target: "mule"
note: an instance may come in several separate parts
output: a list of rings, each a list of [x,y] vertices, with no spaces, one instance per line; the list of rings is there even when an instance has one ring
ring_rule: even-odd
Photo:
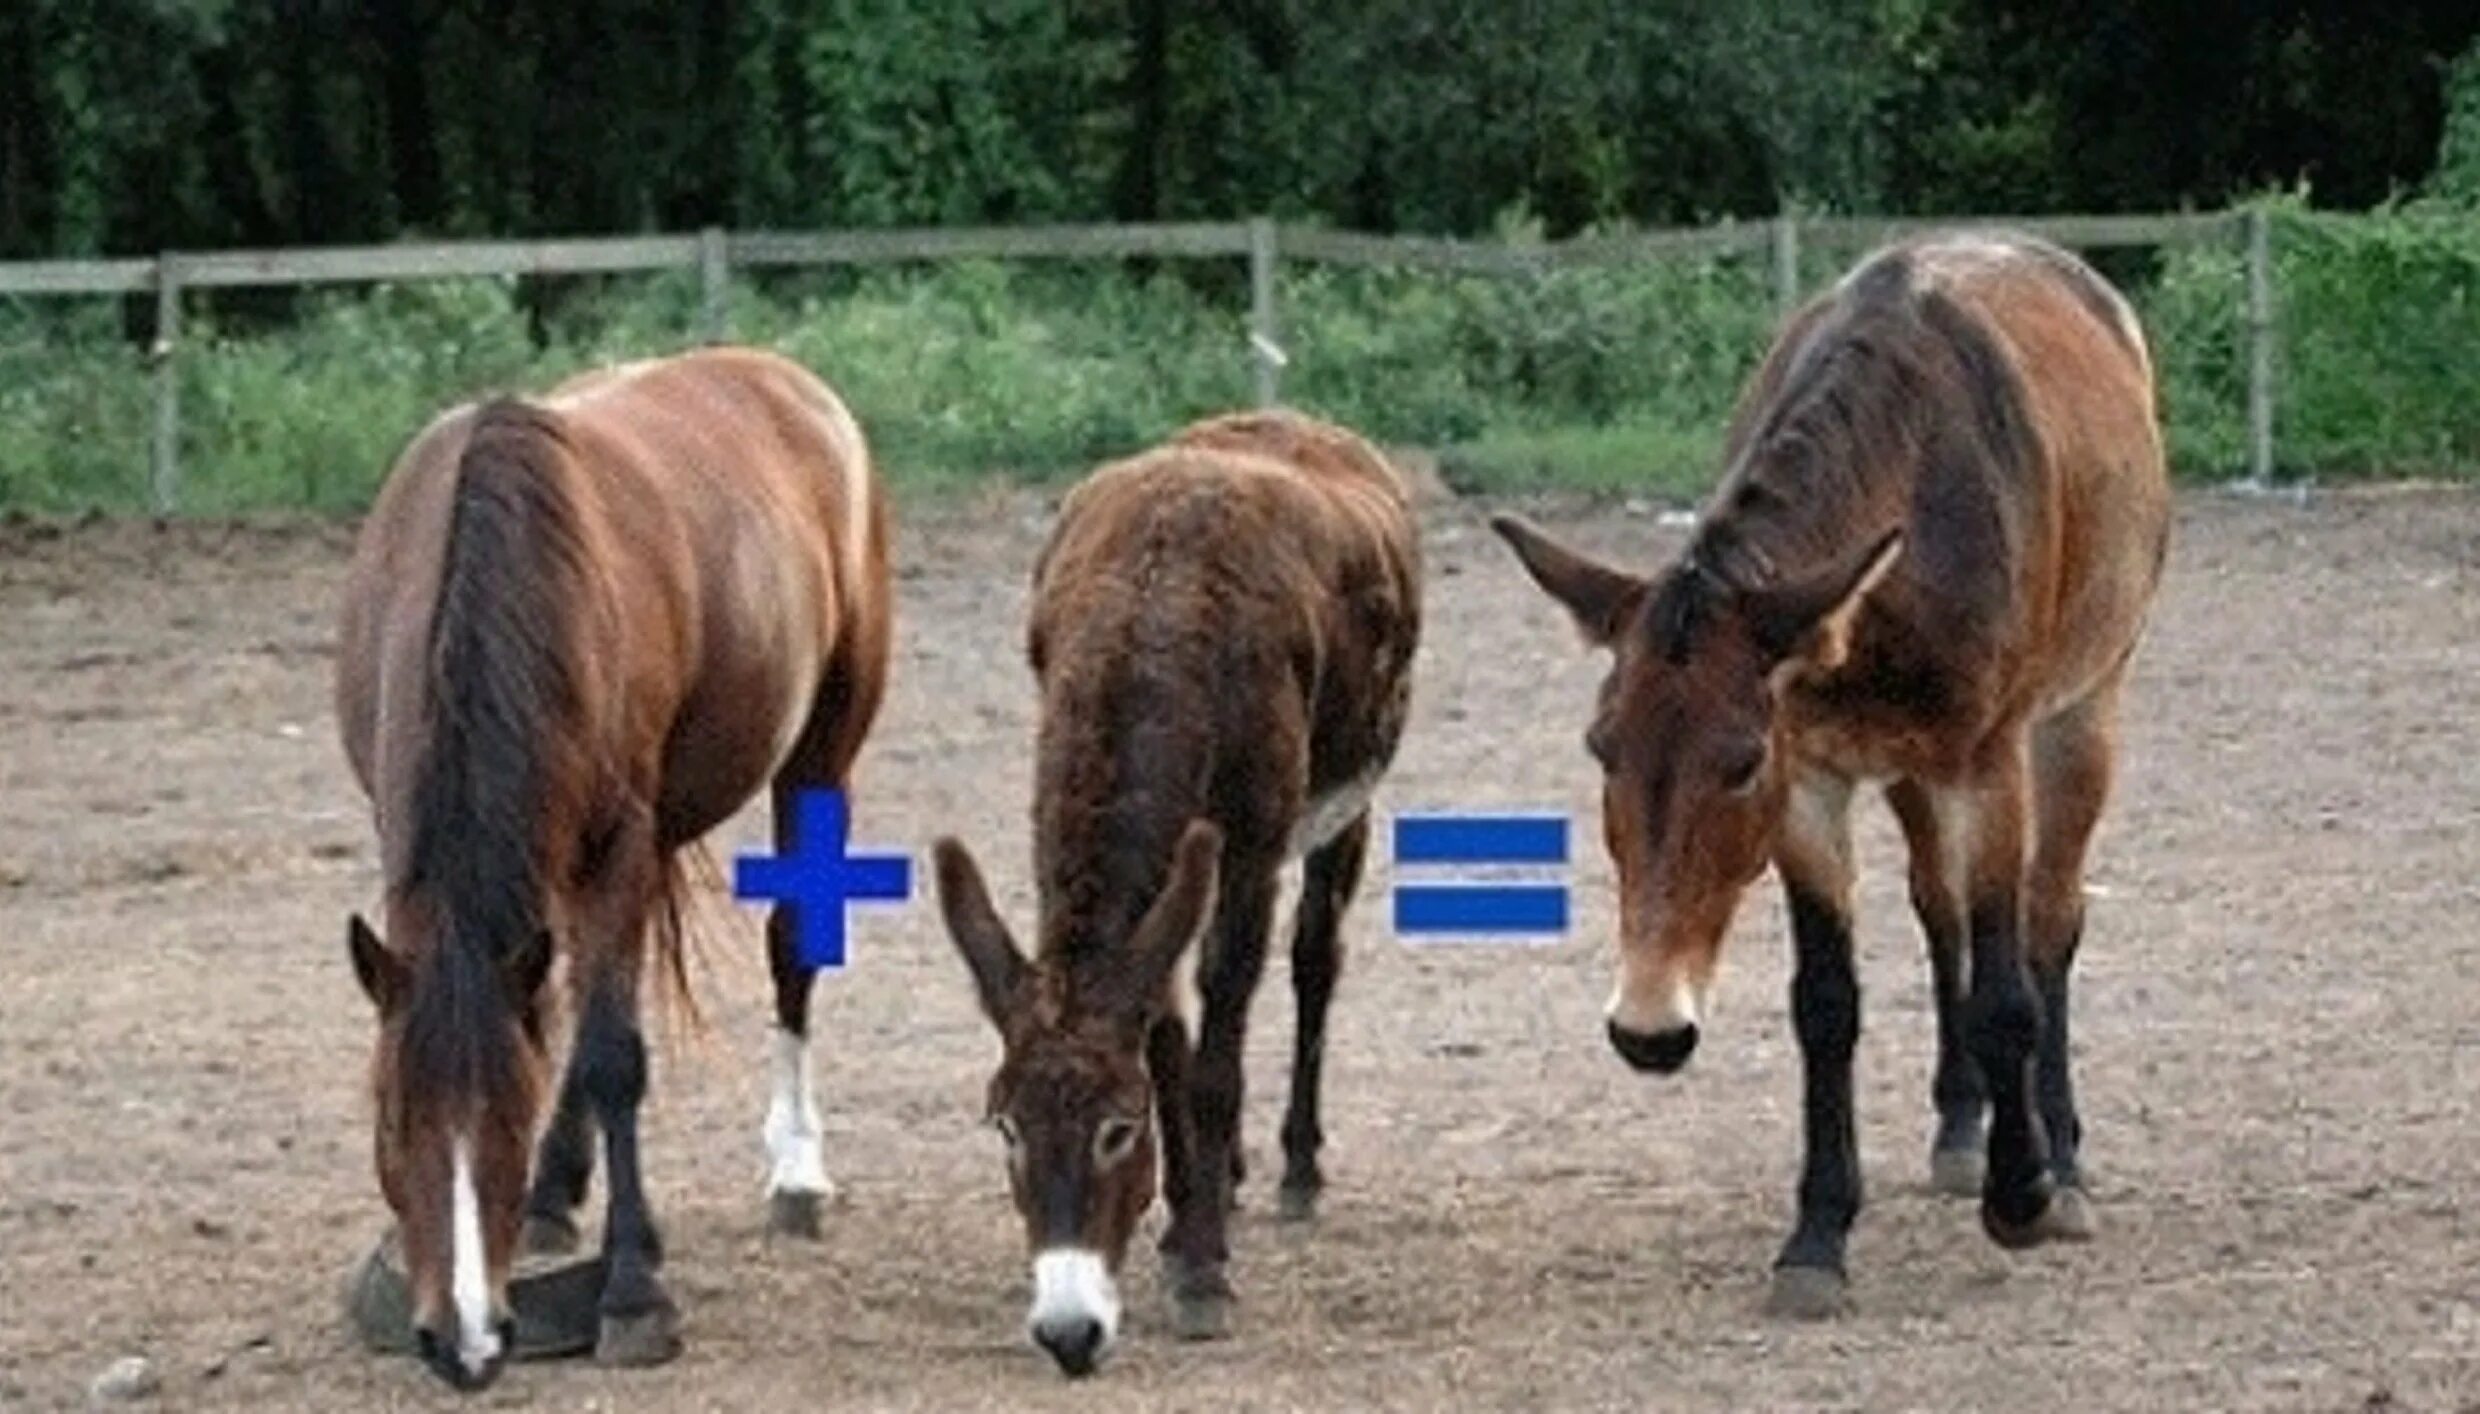
[[[1118,1335],[1117,1273],[1158,1180],[1171,1217],[1160,1244],[1179,1335],[1219,1337],[1229,1325],[1227,1210],[1243,1171],[1238,1132],[1246,1013],[1264,963],[1280,865],[1296,854],[1306,861],[1291,950],[1297,1021],[1279,1203],[1285,1219],[1311,1218],[1321,1189],[1319,1091],[1327,1012],[1340,965],[1339,926],[1363,871],[1371,795],[1402,734],[1419,625],[1418,545],[1405,487],[1385,458],[1353,433],[1292,413],[1251,413],[1203,421],[1158,448],[1097,471],[1071,493],[1036,568],[1027,654],[1042,691],[1033,825],[1040,933],[1031,958],[1018,949],[966,848],[950,837],[934,847],[943,916],[1004,1047],[986,1111],[1006,1141],[1012,1190],[1032,1254],[1034,1294],[1027,1332],[1071,1376],[1090,1372]]]
[[[648,1076],[639,1005],[651,960],[659,983],[681,990],[681,852],[767,785],[778,848],[788,845],[794,791],[843,785],[884,690],[890,631],[887,508],[860,431],[835,394],[795,364],[754,350],[711,350],[582,376],[537,402],[499,399],[442,414],[403,451],[361,531],[345,594],[336,696],[345,754],[374,812],[384,870],[384,938],[357,914],[347,927],[351,962],[380,1019],[372,1073],[377,1177],[400,1226],[420,1351],[433,1370],[461,1387],[488,1383],[509,1349],[508,1269],[517,1248],[571,1248],[600,1130],[609,1179],[598,1355],[609,1363],[656,1363],[677,1351],[674,1308],[658,1277],[663,1251],[642,1187],[636,1119]],[[810,981],[783,908],[766,925],[776,1004],[773,1089],[766,1122],[772,1226],[814,1235],[826,1182],[806,1051]],[[562,959],[574,1043],[531,1166],[545,1063],[546,978]]]
[[[2085,925],[2085,856],[2111,782],[2121,690],[2164,563],[2170,504],[2145,337],[2124,298],[2077,257],[2023,236],[1947,234],[1879,251],[1790,319],[1746,391],[1726,437],[1726,470],[1682,553],[1648,577],[1577,554],[1514,516],[1493,522],[1532,576],[1614,660],[1585,741],[1604,772],[1603,833],[1619,879],[1618,980],[1606,1014],[1609,1043],[1636,1069],[1676,1072],[1697,1048],[1722,939],[1742,893],[1771,860],[1786,892],[1796,962],[1790,1002],[1804,1067],[1805,1154],[1795,1227],[1779,1253],[1769,1303],[1785,1315],[1828,1315],[1846,1300],[1845,1239],[1863,1200],[1850,1075],[1861,1010],[1853,960],[1850,804],[1862,783],[1882,784],[1908,839],[1911,896],[1928,944],[1937,1016],[1932,1175],[1939,1188],[1977,1193],[1987,1233],[2010,1249],[2091,1235],[2069,1050],[2069,977]]]

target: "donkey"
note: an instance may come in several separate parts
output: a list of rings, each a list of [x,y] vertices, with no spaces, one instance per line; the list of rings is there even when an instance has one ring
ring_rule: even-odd
[[[681,987],[677,854],[771,783],[778,848],[787,846],[795,790],[843,784],[883,693],[889,647],[888,514],[859,430],[836,395],[797,365],[757,351],[715,350],[588,375],[535,402],[502,399],[445,413],[402,453],[362,530],[346,591],[336,694],[345,753],[374,810],[385,874],[385,941],[357,914],[347,928],[352,966],[380,1016],[373,1075],[377,1176],[401,1227],[420,1352],[436,1373],[464,1388],[489,1383],[509,1350],[508,1268],[519,1242],[558,1251],[573,1245],[599,1125],[610,1172],[598,1357],[615,1364],[656,1363],[676,1352],[673,1307],[656,1274],[663,1252],[641,1185],[636,1122],[648,1072],[638,1009],[649,950],[669,984]],[[825,1182],[805,1044],[811,974],[782,908],[767,923],[779,1027],[768,1122],[773,1225],[814,1235]],[[528,1179],[545,1052],[544,983],[555,956],[565,959],[575,1045]]]
[[[2069,1062],[2069,973],[2083,932],[2085,854],[2111,782],[2120,694],[2166,555],[2169,498],[2145,337],[2125,300],[2086,264],[2051,245],[2014,235],[1946,234],[1879,251],[1790,319],[1747,390],[1727,437],[1725,474],[1679,559],[1650,579],[1576,554],[1514,516],[1493,522],[1532,576],[1614,660],[1585,742],[1604,772],[1604,834],[1619,877],[1619,971],[1606,1028],[1618,1054],[1639,1070],[1677,1071],[1696,1049],[1722,938],[1742,892],[1771,859],[1785,887],[1796,960],[1790,1002],[1805,1069],[1805,1156],[1796,1223],[1778,1258],[1769,1304],[1782,1315],[1827,1316],[1845,1303],[1845,1239],[1862,1203],[1850,1073],[1860,1014],[1851,938],[1854,868],[1848,814],[1858,784],[1881,782],[1908,839],[1912,901],[1928,941],[1938,1023],[1932,1175],[1941,1189],[1979,1192],[1985,1230],[2010,1249],[2091,1236]]]
[[[1041,934],[1030,959],[1014,945],[966,848],[950,837],[934,847],[943,915],[1004,1048],[987,1096],[1034,1261],[1029,1335],[1071,1376],[1090,1372],[1116,1337],[1121,1309],[1115,1279],[1158,1176],[1171,1219],[1160,1243],[1180,1336],[1214,1339],[1229,1326],[1227,1210],[1243,1169],[1238,1134],[1246,1012],[1265,959],[1279,867],[1289,855],[1306,857],[1291,958],[1298,1019],[1279,1203],[1285,1219],[1311,1218],[1320,1189],[1319,1079],[1327,1009],[1339,968],[1338,926],[1363,871],[1370,793],[1392,758],[1404,722],[1419,625],[1418,545],[1404,484],[1376,449],[1345,430],[1292,413],[1247,413],[1203,421],[1152,451],[1101,469],[1071,493],[1035,572],[1028,655],[1042,692],[1034,824]],[[1202,993],[1202,1018],[1191,1050],[1192,986]]]

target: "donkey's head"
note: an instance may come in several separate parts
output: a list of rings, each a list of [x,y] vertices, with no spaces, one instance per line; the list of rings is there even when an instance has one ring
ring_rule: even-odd
[[[392,949],[356,914],[348,924],[348,946],[357,979],[377,1010],[379,1026],[373,1061],[375,1161],[381,1188],[395,1216],[410,1287],[417,1347],[425,1363],[457,1388],[479,1388],[495,1378],[510,1350],[513,1330],[507,1283],[519,1236],[544,1056],[537,997],[552,956],[548,934],[536,934],[497,966],[425,936],[418,917],[405,910],[395,921],[400,944]]]
[[[971,971],[982,1008],[1001,1034],[1004,1055],[988,1089],[987,1116],[1006,1141],[1011,1190],[1026,1227],[1035,1290],[1027,1327],[1030,1335],[1071,1376],[1090,1372],[1116,1336],[1120,1313],[1115,1277],[1156,1185],[1155,1097],[1144,1050],[1181,954],[1193,944],[1212,908],[1221,838],[1213,824],[1196,820],[1182,834],[1163,890],[1126,939],[1105,941],[1094,955],[1027,960],[996,913],[977,866],[960,842],[943,838],[934,846],[941,902],[948,929]]]
[[[1569,610],[1588,642],[1614,654],[1585,743],[1604,771],[1603,834],[1619,878],[1619,972],[1606,1017],[1609,1040],[1637,1069],[1674,1072],[1693,1054],[1722,939],[1742,893],[1769,862],[1790,794],[1780,697],[1801,675],[1834,669],[1846,658],[1851,623],[1863,598],[1899,557],[1902,537],[1892,533],[1810,576],[1756,590],[1730,587],[1690,557],[1657,578],[1645,579],[1563,547],[1518,517],[1500,515],[1492,522],[1542,588]]]

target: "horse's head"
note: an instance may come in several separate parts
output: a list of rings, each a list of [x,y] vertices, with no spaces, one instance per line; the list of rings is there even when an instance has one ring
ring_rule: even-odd
[[[1900,536],[1889,536],[1811,577],[1758,590],[1734,589],[1690,558],[1655,579],[1639,577],[1561,546],[1518,517],[1500,516],[1492,522],[1539,585],[1571,612],[1587,641],[1614,654],[1585,741],[1604,771],[1603,833],[1619,879],[1619,977],[1606,1014],[1608,1036],[1621,1056],[1638,1069],[1671,1073],[1694,1052],[1722,941],[1739,898],[1770,858],[1790,793],[1780,696],[1792,681],[1843,662],[1852,618],[1866,592],[1900,555]]]
[[[1157,1176],[1154,1093],[1145,1057],[1146,1039],[1180,955],[1193,943],[1213,905],[1221,832],[1197,821],[1180,838],[1168,881],[1124,943],[1102,958],[1084,959],[1072,977],[1064,959],[1026,960],[997,914],[979,872],[961,843],[942,838],[935,849],[942,908],[950,933],[971,970],[981,1005],[1003,1038],[1003,1059],[988,1088],[988,1117],[1006,1141],[1010,1184],[1027,1232],[1035,1288],[1027,1332],[1070,1376],[1088,1373],[1108,1349],[1121,1317],[1116,1282],[1132,1234],[1154,1194]]]
[[[392,951],[357,914],[349,923],[349,949],[358,980],[378,1010],[379,1028],[372,1071],[375,1106],[375,1161],[380,1185],[396,1218],[409,1281],[417,1345],[426,1364],[458,1388],[480,1388],[495,1377],[511,1346],[512,1323],[506,1288],[519,1237],[543,1057],[536,998],[551,957],[549,937],[538,934],[500,966],[463,964],[454,948],[412,946]],[[400,938],[420,928],[400,916]]]

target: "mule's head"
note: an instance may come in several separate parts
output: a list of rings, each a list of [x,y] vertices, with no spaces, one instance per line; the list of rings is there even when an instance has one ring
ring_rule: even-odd
[[[379,1013],[373,1068],[376,1174],[395,1219],[410,1287],[417,1347],[426,1365],[458,1388],[477,1389],[494,1379],[508,1354],[512,1333],[507,1281],[519,1238],[543,1060],[536,998],[550,960],[550,939],[539,934],[503,966],[461,966],[436,950],[392,951],[357,914],[348,924],[349,949],[357,978]]]
[[[1619,879],[1619,977],[1606,1013],[1608,1037],[1621,1056],[1638,1069],[1669,1073],[1685,1065],[1695,1048],[1723,937],[1742,893],[1768,863],[1789,797],[1780,695],[1804,673],[1829,670],[1845,658],[1851,622],[1865,594],[1900,556],[1900,535],[1890,535],[1814,575],[1757,590],[1732,588],[1690,557],[1656,578],[1640,577],[1562,546],[1519,518],[1501,515],[1492,522],[1538,584],[1571,613],[1587,640],[1614,655],[1585,742],[1604,772],[1603,833]]]
[[[1070,1376],[1090,1373],[1117,1334],[1121,1308],[1115,1281],[1133,1234],[1156,1189],[1155,1094],[1145,1056],[1146,1040],[1180,956],[1193,943],[1213,906],[1221,832],[1203,821],[1189,824],[1176,849],[1168,881],[1128,937],[1105,955],[1080,959],[1071,974],[1064,959],[1027,960],[995,911],[978,869],[961,843],[944,838],[934,847],[941,902],[948,929],[970,968],[982,1008],[1002,1036],[1003,1059],[987,1090],[987,1115],[1005,1141],[1011,1192],[1025,1224],[1035,1285],[1027,1332]]]

